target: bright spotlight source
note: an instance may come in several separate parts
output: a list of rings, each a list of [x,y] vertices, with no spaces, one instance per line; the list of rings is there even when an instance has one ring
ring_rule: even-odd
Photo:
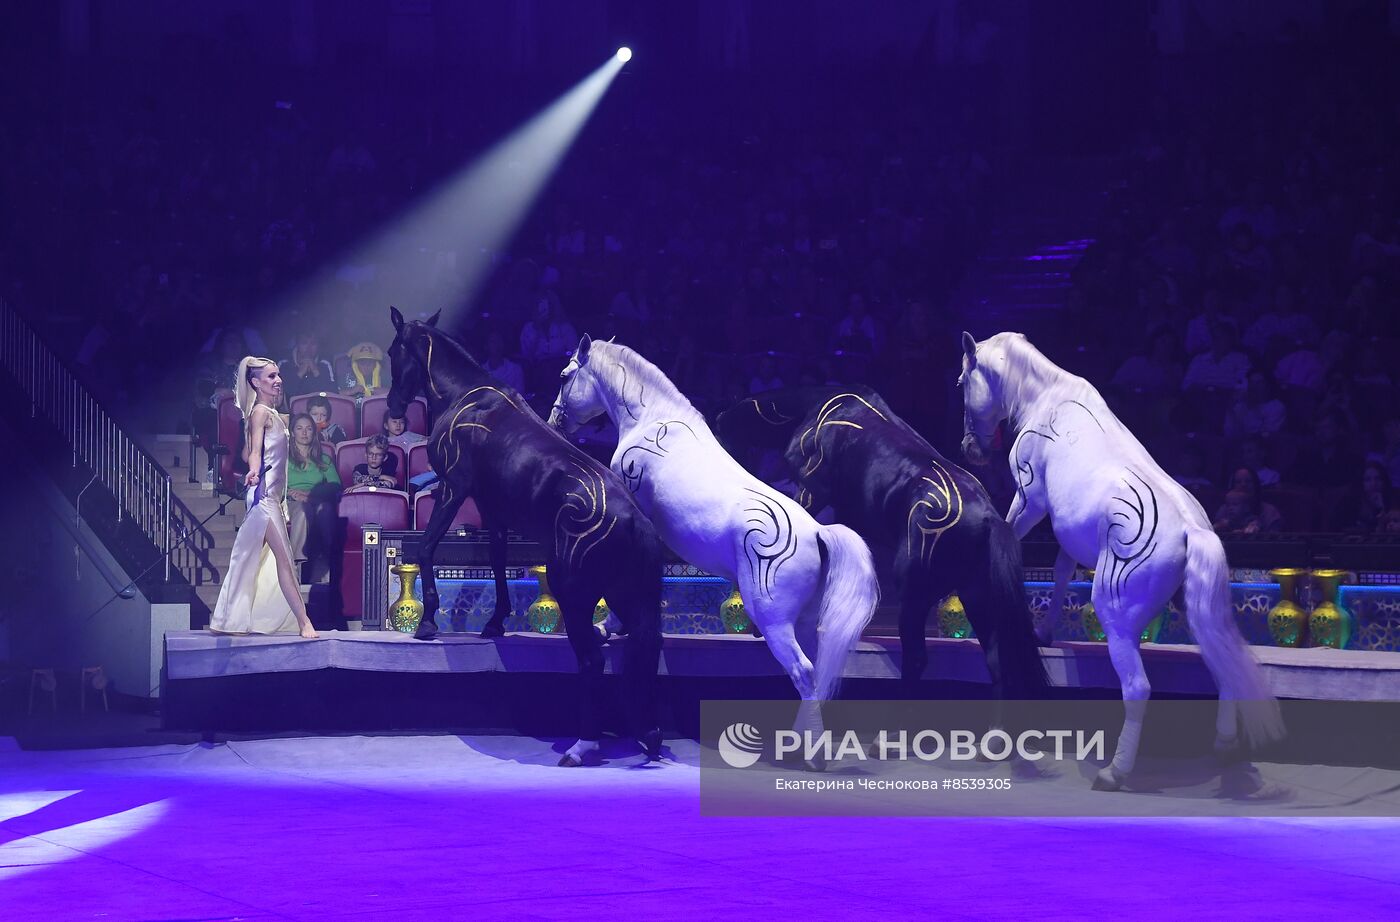
[[[632,57],[632,52],[629,47],[623,46],[618,49],[616,53],[617,60],[622,63],[627,63]]]

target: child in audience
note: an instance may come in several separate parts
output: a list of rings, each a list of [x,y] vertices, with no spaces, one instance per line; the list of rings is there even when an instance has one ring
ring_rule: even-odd
[[[394,488],[398,486],[397,471],[397,457],[390,452],[388,439],[383,434],[377,434],[369,439],[366,445],[366,461],[356,466],[353,471],[353,484],[358,487],[371,486],[387,488]]]
[[[338,444],[347,439],[348,435],[343,428],[337,423],[332,422],[332,408],[329,400],[325,397],[317,395],[309,400],[307,406],[307,412],[313,421],[323,441],[333,444]]]

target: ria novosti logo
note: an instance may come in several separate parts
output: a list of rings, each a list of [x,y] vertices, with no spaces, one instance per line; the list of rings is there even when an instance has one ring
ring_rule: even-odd
[[[826,763],[870,760],[931,762],[946,758],[952,761],[1001,761],[1017,758],[1033,762],[1048,758],[1058,761],[1067,758],[1072,747],[1075,760],[1095,759],[1103,761],[1106,743],[1104,730],[1089,731],[1064,729],[1023,731],[1014,737],[998,727],[980,733],[965,729],[956,729],[945,734],[931,729],[917,732],[880,730],[873,743],[864,742],[854,729],[838,735],[831,730],[813,731],[780,730],[775,733],[774,752],[779,762],[790,756],[798,756],[809,762],[818,759]],[[764,737],[757,728],[745,722],[729,724],[720,737],[717,748],[724,762],[732,768],[749,768],[758,762],[764,750]]]
[[[729,725],[721,735],[718,742],[718,751],[724,762],[732,768],[747,768],[757,763],[762,754],[762,736],[757,728],[747,723],[740,722]]]

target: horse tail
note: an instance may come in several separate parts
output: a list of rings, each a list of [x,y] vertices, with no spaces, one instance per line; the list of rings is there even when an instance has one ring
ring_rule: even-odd
[[[961,594],[965,605],[981,608],[979,620],[990,627],[990,637],[979,636],[990,669],[996,669],[1000,675],[992,674],[993,684],[999,684],[1003,698],[1047,698],[1050,685],[1025,594],[1024,571],[1021,545],[1011,527],[998,518],[992,520],[988,539],[986,565],[975,584]]]
[[[1214,532],[1201,526],[1188,526],[1185,534],[1187,557],[1184,588],[1188,622],[1206,664],[1218,686],[1221,698],[1234,700],[1243,734],[1252,745],[1261,745],[1280,738],[1286,733],[1277,701],[1269,690],[1262,671],[1240,632],[1234,618],[1229,592],[1229,575],[1223,544]]]
[[[825,525],[818,531],[818,540],[825,557],[824,580],[818,619],[819,638],[815,674],[815,691],[818,699],[827,700],[834,696],[840,684],[847,656],[874,615],[880,593],[871,552],[865,542],[850,528],[840,525]]]

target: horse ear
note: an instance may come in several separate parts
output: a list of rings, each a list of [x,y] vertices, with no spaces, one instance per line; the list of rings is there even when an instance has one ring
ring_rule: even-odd
[[[580,366],[586,365],[592,341],[589,335],[585,333],[581,338],[576,354],[576,360]]]
[[[431,327],[436,328],[441,314],[441,308],[426,320],[426,324]]]
[[[967,360],[969,369],[976,367],[976,342],[970,333],[964,331],[962,335],[962,344],[965,356]]]
[[[401,333],[404,325],[404,319],[401,313],[396,307],[391,305],[390,310],[391,320],[396,331]]]

